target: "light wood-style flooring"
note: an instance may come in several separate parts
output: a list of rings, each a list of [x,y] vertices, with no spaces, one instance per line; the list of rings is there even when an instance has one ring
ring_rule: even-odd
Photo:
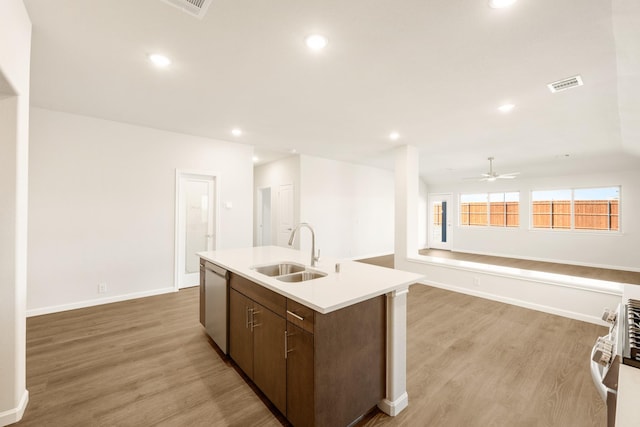
[[[222,360],[198,322],[198,289],[192,288],[169,294],[31,318],[27,322],[27,385],[30,392],[30,402],[20,426],[276,426],[283,424],[230,363]],[[603,327],[422,285],[412,285],[408,301],[408,334],[407,363],[409,407],[396,417],[389,417],[376,410],[359,423],[364,426],[562,426],[605,426],[606,409],[596,392],[589,375],[589,351],[597,336],[606,333]]]
[[[418,254],[429,256],[473,262],[497,265],[517,268],[527,270],[532,270],[602,280],[640,285],[640,272],[627,271],[557,263],[536,261],[521,259],[466,253],[435,249],[421,249]]]

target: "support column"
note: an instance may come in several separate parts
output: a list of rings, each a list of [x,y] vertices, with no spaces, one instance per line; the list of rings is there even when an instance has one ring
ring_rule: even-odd
[[[395,416],[408,406],[408,395],[406,389],[406,344],[407,338],[406,327],[407,301],[408,287],[387,294],[387,331],[386,376],[386,398],[379,402],[378,406],[382,411],[391,416]]]
[[[416,147],[404,145],[396,148],[395,157],[395,254],[394,259],[396,267],[402,269],[402,265],[406,262],[407,256],[416,256],[418,252],[418,211],[419,189],[419,153]]]
[[[402,263],[406,262],[407,257],[417,255],[418,247],[419,158],[417,148],[410,146],[401,146],[396,149],[395,158],[395,260],[396,268],[401,268]],[[406,389],[406,379],[407,301],[408,287],[387,294],[387,358],[386,397],[377,405],[381,410],[391,416],[395,416],[408,406],[408,395]]]

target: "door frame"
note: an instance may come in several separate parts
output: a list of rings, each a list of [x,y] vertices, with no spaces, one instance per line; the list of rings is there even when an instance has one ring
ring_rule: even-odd
[[[434,193],[432,194],[428,194],[427,201],[428,205],[427,212],[428,217],[427,220],[427,229],[428,235],[427,240],[427,244],[429,248],[448,250],[452,250],[453,234],[454,209],[453,208],[453,193]],[[440,200],[447,197],[447,209],[446,213],[447,221],[446,229],[447,237],[447,242],[437,247],[433,245],[433,212],[432,208],[434,200]]]
[[[175,173],[175,210],[174,223],[175,227],[174,232],[174,291],[180,291],[180,274],[179,269],[180,265],[179,254],[180,256],[181,226],[183,214],[181,207],[181,203],[182,197],[180,181],[182,177],[189,176],[199,176],[213,179],[214,187],[214,247],[219,248],[220,238],[219,240],[220,220],[220,191],[221,185],[219,172],[200,170],[180,169],[176,168]]]
[[[256,212],[255,223],[256,237],[255,241],[257,246],[264,246],[263,236],[264,238],[264,228],[265,226],[269,228],[269,234],[270,240],[269,245],[273,245],[273,195],[272,197],[273,189],[269,186],[265,186],[256,188]],[[264,212],[263,210],[266,190],[269,190],[269,203],[270,211],[268,224],[264,224],[263,220],[264,218]],[[262,224],[262,230],[260,227]]]
[[[295,187],[293,183],[289,183],[285,184],[282,184],[277,187],[277,192],[276,203],[277,207],[276,220],[276,234],[275,245],[280,246],[281,231],[283,212],[282,212],[280,199],[283,188],[290,188],[291,194],[291,225],[287,230],[290,234],[296,222],[296,206]],[[299,249],[300,239],[292,245],[294,249]],[[288,244],[283,244],[282,247],[289,247]],[[287,237],[286,242],[288,242],[289,237]],[[273,212],[273,205],[272,207],[272,214]],[[272,243],[273,241],[273,235],[272,237]]]

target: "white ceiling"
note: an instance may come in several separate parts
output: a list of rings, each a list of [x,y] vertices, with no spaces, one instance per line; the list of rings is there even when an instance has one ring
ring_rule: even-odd
[[[486,171],[488,156],[493,155],[497,172],[521,171],[529,176],[558,173],[639,168],[640,97],[633,96],[640,71],[640,9],[638,0],[519,0],[511,9],[489,9],[487,0],[347,0],[302,1],[298,0],[214,0],[202,21],[158,0],[24,0],[33,23],[31,98],[35,106],[253,145],[259,155],[286,156],[294,147],[299,153],[393,168],[393,146],[404,143],[420,147],[421,175],[428,181],[445,181]],[[584,86],[555,94],[548,92],[547,83],[578,74],[584,79]],[[329,38],[329,46],[320,53],[309,52],[304,43],[305,36],[318,32]],[[174,63],[162,71],[151,66],[146,56],[155,52],[165,53]],[[517,106],[511,114],[501,114],[496,107],[508,101]],[[400,132],[399,141],[389,141],[390,131]],[[231,136],[233,126],[244,130],[240,137]]]

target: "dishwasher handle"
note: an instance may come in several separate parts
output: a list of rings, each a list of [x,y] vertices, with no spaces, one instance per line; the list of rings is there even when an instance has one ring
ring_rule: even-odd
[[[226,278],[227,276],[227,270],[214,264],[210,263],[206,263],[205,265],[205,269],[210,271],[215,274],[221,277]]]

